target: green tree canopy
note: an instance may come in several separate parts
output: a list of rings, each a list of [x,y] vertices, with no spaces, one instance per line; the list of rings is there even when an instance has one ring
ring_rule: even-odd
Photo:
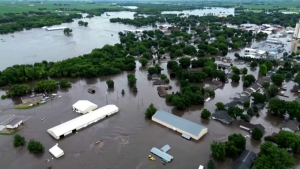
[[[259,74],[265,75],[267,72],[267,66],[265,64],[261,64],[259,70]]]
[[[114,81],[110,79],[111,80],[107,80],[106,83],[109,89],[110,88],[114,88]]]
[[[256,127],[252,130],[252,131],[251,135],[252,133],[252,138],[256,140],[260,140],[263,136],[263,132],[261,131],[262,130]]]
[[[210,148],[212,152],[212,156],[217,159],[222,160],[224,160],[226,156],[225,148],[225,144],[221,142],[217,142],[213,141],[210,146]]]
[[[239,82],[240,78],[241,77],[237,74],[233,74],[231,78],[233,82]]]
[[[208,119],[211,115],[210,111],[206,109],[203,109],[202,113],[201,114],[201,118],[206,119]]]
[[[17,133],[14,137],[13,143],[14,147],[18,147],[26,145],[25,144],[25,138],[22,136],[18,134]]]
[[[32,139],[32,140],[29,141],[27,147],[28,150],[32,153],[36,154],[43,153],[44,151],[44,146],[38,141],[36,141]]]
[[[273,83],[274,84],[278,86],[281,86],[283,81],[284,81],[285,78],[284,75],[277,73],[276,73],[272,75],[271,78],[271,79]]]
[[[218,110],[224,110],[225,108],[224,104],[222,102],[218,102],[215,104]]]
[[[147,109],[145,113],[145,116],[149,119],[151,119],[154,114],[155,114],[157,110],[153,104],[151,103],[149,107]]]

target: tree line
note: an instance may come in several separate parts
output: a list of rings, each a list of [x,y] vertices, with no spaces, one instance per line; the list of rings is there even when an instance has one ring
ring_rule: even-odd
[[[85,55],[67,59],[62,61],[54,62],[50,62],[44,61],[40,63],[36,63],[32,65],[16,65],[9,67],[2,71],[0,71],[0,86],[4,86],[23,83],[27,82],[31,80],[39,80],[44,79],[50,77],[56,77],[60,78],[65,77],[83,77],[87,78],[103,76],[111,75],[120,73],[121,71],[130,70],[134,70],[136,66],[135,58],[131,56],[127,56],[126,57],[127,53],[123,46],[119,44],[113,45],[115,46],[107,45],[100,49],[95,49],[89,54],[85,54]]]

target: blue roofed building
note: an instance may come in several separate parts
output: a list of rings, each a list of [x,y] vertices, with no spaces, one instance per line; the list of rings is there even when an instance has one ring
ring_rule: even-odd
[[[152,116],[152,120],[173,130],[191,137],[192,138],[196,140],[199,140],[202,136],[208,132],[208,129],[205,127],[193,122],[189,121],[185,119],[172,114],[161,110],[159,110]]]

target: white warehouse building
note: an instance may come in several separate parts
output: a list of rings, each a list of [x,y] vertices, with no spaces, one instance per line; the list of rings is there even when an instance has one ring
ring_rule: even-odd
[[[119,110],[119,108],[117,106],[113,105],[107,105],[103,107],[102,107],[84,115],[78,117],[66,122],[54,127],[47,130],[47,132],[55,138],[58,139],[62,138],[67,135],[73,133],[75,133],[82,128],[87,127],[87,126],[97,122],[98,121],[113,114],[118,112]]]
[[[87,100],[80,100],[78,101],[74,104],[72,106],[73,111],[77,112],[78,113],[85,114],[98,108],[99,107],[95,104]]]

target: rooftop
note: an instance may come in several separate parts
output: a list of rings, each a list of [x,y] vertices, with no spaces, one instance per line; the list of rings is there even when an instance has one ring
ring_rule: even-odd
[[[7,123],[6,124],[6,125],[10,125],[13,126],[17,124],[21,121],[23,120],[20,118],[12,118],[12,120]]]
[[[231,169],[250,169],[252,166],[256,157],[256,154],[253,152],[248,150],[244,150],[239,157],[233,166],[233,168]]]
[[[212,117],[225,122],[225,123],[229,124],[233,121],[235,120],[227,114],[227,111],[223,110],[216,110],[218,111],[214,111],[216,112],[212,114]]]
[[[285,122],[282,126],[282,128],[288,128],[289,129],[293,132],[294,132],[299,129],[299,123],[293,120],[289,120]]]
[[[182,130],[195,136],[198,136],[204,128],[205,129],[207,128],[200,125],[177,116],[170,113],[166,112],[162,110],[158,110],[152,117],[152,119],[156,119],[161,121],[167,124],[167,125],[171,125],[174,128]]]
[[[163,80],[155,80],[153,83],[153,85],[161,85],[165,84],[165,81]]]
[[[226,109],[227,107],[227,109],[231,107],[236,107],[238,104],[238,102],[236,101],[232,101],[224,105]]]
[[[251,85],[250,88],[254,89],[256,91],[261,88],[261,85],[259,83],[255,83]]]
[[[160,97],[164,97],[168,94],[165,87],[161,86],[159,86],[158,88],[157,86],[158,93]]]
[[[265,129],[265,127],[260,124],[254,124],[247,122],[246,122],[242,120],[241,120],[239,124],[241,125],[239,126],[243,126],[249,128],[251,132],[254,128],[258,127],[257,128],[261,129],[261,131],[264,131]]]

